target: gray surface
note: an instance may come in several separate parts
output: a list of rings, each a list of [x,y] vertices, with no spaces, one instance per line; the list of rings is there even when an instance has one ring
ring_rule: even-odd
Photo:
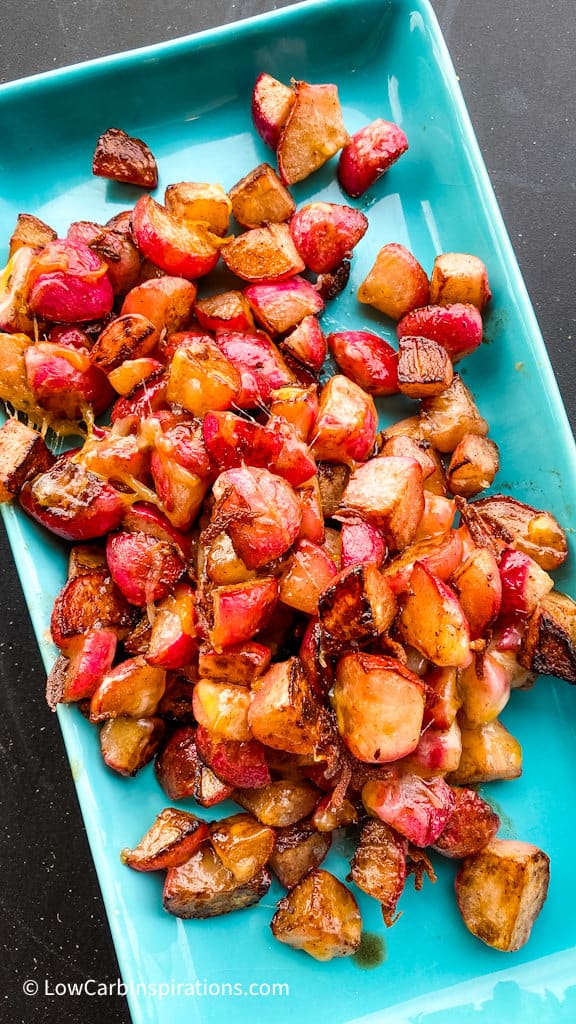
[[[117,977],[117,968],[57,724],[44,706],[43,672],[6,545],[1,541],[3,611],[0,623],[0,844],[2,927],[0,931],[0,972],[5,975],[0,996],[0,1020],[12,1024],[129,1022],[128,1012],[122,999],[23,997],[20,987],[26,978],[75,981],[90,977],[109,982]],[[432,0],[447,40],[476,131],[562,390],[573,425],[576,421],[576,315],[573,295],[576,272],[576,74],[576,6],[573,0]],[[165,0],[156,4],[143,0],[4,0],[0,46],[1,79],[8,80],[103,54],[167,39],[286,5],[281,3]],[[550,439],[543,439],[541,458],[545,459]]]

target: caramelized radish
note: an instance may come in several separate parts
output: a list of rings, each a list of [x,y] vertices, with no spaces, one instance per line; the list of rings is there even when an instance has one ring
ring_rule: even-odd
[[[381,119],[377,119],[356,132],[347,142],[340,155],[338,166],[338,179],[344,191],[351,197],[358,197],[370,188],[399,158],[408,148],[408,141],[404,132],[398,125]]]
[[[152,152],[143,140],[130,136],[119,128],[109,128],[98,138],[92,162],[92,174],[106,178],[137,185],[149,189],[155,188],[158,181],[158,174],[156,162]]]
[[[327,338],[329,348],[340,369],[352,380],[369,393],[376,395],[390,395],[398,392],[398,355],[388,343],[371,332],[365,331],[345,331],[332,333]]]
[[[281,282],[254,284],[245,289],[245,293],[256,318],[264,328],[272,333],[285,333],[299,324],[304,318],[321,313],[324,308],[324,302],[312,285],[303,278],[294,275],[290,280]]]
[[[106,556],[112,577],[122,593],[131,604],[142,606],[165,598],[185,572],[183,562],[172,546],[145,533],[132,533],[121,531],[109,535],[106,547]]]
[[[483,329],[482,318],[474,305],[457,302],[445,306],[429,305],[410,310],[397,322],[397,337],[416,336],[429,338],[443,346],[454,363],[474,351],[482,343]]]
[[[397,760],[414,751],[419,741],[425,702],[425,687],[421,680],[394,658],[355,653],[346,655],[338,661],[333,699],[340,733],[350,752],[360,761],[371,763],[385,763]]]
[[[29,306],[33,313],[51,321],[73,323],[100,319],[110,313],[113,303],[113,291],[107,271],[107,265],[95,252],[82,242],[73,243],[66,240],[56,240],[47,244],[32,260],[28,272]]]
[[[315,202],[302,207],[295,213],[290,222],[290,231],[295,244],[308,269],[320,274],[335,270],[345,257],[349,256],[353,249],[364,235],[368,227],[368,221],[364,214],[354,208],[333,203]]]
[[[25,511],[50,531],[67,540],[80,541],[102,536],[117,528],[132,500],[131,496],[118,491],[100,477],[63,456],[46,472],[40,474],[32,481],[25,484],[20,493],[20,504]]]
[[[167,274],[192,280],[205,276],[215,267],[219,257],[219,249],[215,243],[217,238],[207,227],[201,224],[192,225],[180,223],[163,207],[147,194],[137,202],[132,215],[133,230],[140,252],[163,270]]]
[[[404,641],[412,645],[431,661],[440,666],[453,666],[465,669],[472,660],[469,629],[466,619],[456,596],[449,586],[434,575],[420,562],[415,562],[410,581],[410,587],[398,619],[398,629]]]
[[[130,314],[138,314],[144,316],[154,324],[159,333],[164,331],[168,334],[180,331],[187,326],[191,318],[196,296],[196,286],[182,277],[167,276],[145,281],[131,289],[124,299],[121,309],[121,315]]]
[[[278,600],[278,584],[275,578],[265,577],[260,579],[228,586],[216,587],[211,593],[213,624],[209,632],[209,641],[218,652],[227,648],[249,640],[267,623]]]
[[[398,320],[410,311],[427,303],[429,294],[428,278],[424,270],[411,252],[399,243],[389,243],[381,248],[377,255],[374,265],[358,290],[357,296],[359,301],[372,306],[393,319]]]
[[[263,140],[271,149],[276,150],[280,136],[280,132],[287,119],[295,100],[295,95],[294,91],[267,73],[261,73],[257,78],[252,94],[251,107],[252,119],[257,132]]]
[[[378,419],[373,399],[359,387],[343,375],[337,375],[329,379],[322,390],[313,439],[310,446],[313,453],[317,459],[332,462],[341,462],[348,465],[367,459],[374,447]]]
[[[306,268],[294,245],[289,229],[286,225],[273,223],[263,227],[250,229],[234,238],[222,246],[222,257],[227,267],[240,278],[249,282],[262,281],[280,281],[298,274]]]
[[[213,491],[216,502],[213,517],[225,516],[228,524],[228,531],[237,552],[249,568],[258,568],[279,557],[287,551],[298,535],[301,517],[301,508],[296,494],[288,483],[266,470],[253,467],[245,467],[226,471],[220,475],[214,485]]]
[[[435,842],[442,833],[455,807],[454,793],[443,779],[437,778],[428,781],[411,774],[406,774],[383,781],[368,781],[362,789],[362,799],[367,812],[385,822],[418,847],[425,847]]]
[[[336,84],[310,84],[302,81],[295,83],[295,98],[280,134],[277,149],[278,167],[283,183],[289,185],[301,181],[325,164],[347,142],[347,134],[345,129]]]

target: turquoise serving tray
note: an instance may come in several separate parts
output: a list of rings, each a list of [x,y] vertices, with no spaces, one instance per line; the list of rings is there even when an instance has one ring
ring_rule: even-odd
[[[355,301],[355,292],[381,246],[390,240],[406,244],[428,270],[439,251],[471,251],[487,263],[494,295],[486,323],[486,343],[461,366],[502,453],[498,487],[551,512],[570,530],[574,515],[576,465],[573,441],[539,330],[477,146],[445,44],[426,0],[314,0],[222,29],[5,85],[0,90],[0,238],[5,249],[18,211],[34,212],[63,234],[72,219],[104,220],[133,204],[139,191],[91,177],[91,159],[97,135],[113,124],[147,140],[160,167],[159,198],[167,184],[180,180],[219,181],[227,189],[259,162],[272,159],[250,125],[250,91],[258,73],[338,84],[349,132],[379,116],[401,123],[411,143],[408,152],[357,205],[366,211],[371,225],[353,260],[350,285],[324,316],[326,328],[370,327],[393,339],[392,325]],[[101,763],[97,733],[73,707],[61,707],[58,714],[135,1024],[230,1024],[252,1020],[282,1024],[323,1019],[332,1023],[507,1024],[511,1021],[572,1022],[576,1019],[576,942],[574,840],[576,769],[576,688],[544,678],[531,691],[515,693],[502,719],[524,748],[525,766],[521,779],[484,788],[502,815],[502,835],[530,840],[547,850],[553,867],[549,896],[526,947],[514,954],[501,954],[475,940],[460,921],[453,895],[454,864],[435,858],[438,882],[417,894],[408,883],[397,924],[385,931],[377,903],[357,892],[366,930],[381,939],[383,955],[361,963],[351,958],[322,965],[273,941],[269,928],[279,886],[256,908],[214,920],[184,923],[162,912],[160,878],[133,873],[120,863],[119,849],[135,844],[167,801],[148,767],[134,781],[116,777]],[[56,655],[47,635],[51,605],[66,575],[64,548],[12,507],[2,510],[46,668]],[[334,161],[293,190],[297,203],[314,198],[346,203],[336,183]],[[344,878],[350,851],[343,840],[332,851],[326,865]],[[573,551],[566,568],[557,575],[557,586],[576,595]],[[394,402],[383,410],[384,423],[399,415]]]

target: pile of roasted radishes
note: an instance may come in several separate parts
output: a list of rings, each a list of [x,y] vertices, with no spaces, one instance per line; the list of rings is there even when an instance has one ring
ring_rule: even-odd
[[[166,871],[164,908],[181,917],[205,917],[248,906],[265,895],[274,873],[287,890],[271,923],[275,937],[320,959],[352,954],[360,944],[361,920],[353,890],[321,867],[336,829],[353,825],[359,833],[349,879],[381,903],[385,924],[392,924],[407,875],[435,877],[425,848],[463,861],[455,881],[458,904],[467,928],[496,949],[516,950],[525,942],[548,891],[548,857],[531,844],[496,838],[499,818],[472,786],[521,774],[521,746],[498,719],[513,689],[530,686],[539,671],[576,681],[575,603],[554,589],[550,574],[567,556],[566,535],[551,514],[499,493],[473,500],[494,483],[499,451],[455,364],[482,342],[482,310],[491,297],[485,265],[472,254],[440,253],[429,276],[411,252],[395,242],[382,247],[357,296],[397,322],[398,349],[369,329],[322,332],[321,313],[347,284],[352,254],[369,225],[363,213],[348,205],[314,201],[297,209],[287,186],[304,179],[340,151],[337,180],[351,198],[369,190],[409,145],[400,127],[381,119],[347,136],[335,84],[282,83],[263,73],[253,89],[252,110],[256,130],[277,153],[278,172],[264,162],[226,191],[221,185],[185,182],[167,187],[163,206],[147,194],[106,224],[74,222],[63,239],[31,213],[19,215],[0,289],[0,395],[16,412],[0,430],[0,494],[71,545],[67,580],[54,605],[50,633],[61,652],[48,679],[48,703],[75,702],[100,729],[102,754],[107,767],[129,777],[153,760],[157,779],[171,802],[193,798],[205,809],[231,797],[244,811],[211,823],[175,806],[164,809],[139,845],[122,856],[133,869]],[[93,173],[154,188],[158,179],[155,159],[144,142],[112,128],[97,141]],[[375,397],[401,393],[414,400],[414,415],[379,432]],[[222,259],[237,285],[214,294],[198,285]],[[79,446],[55,456],[44,441],[45,427],[82,438]],[[339,372],[320,378],[329,350]],[[95,422],[111,406],[106,427]],[[231,215],[242,230],[230,235]]]

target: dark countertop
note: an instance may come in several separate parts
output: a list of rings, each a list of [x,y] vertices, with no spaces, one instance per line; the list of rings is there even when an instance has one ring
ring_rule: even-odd
[[[87,976],[112,983],[119,973],[57,723],[44,703],[44,673],[4,535],[1,539],[3,612],[0,623],[0,724],[1,888],[0,971],[5,974],[0,1003],[0,1019],[10,1024],[130,1022],[125,1002],[120,998],[27,998],[21,991],[26,978],[79,981]],[[448,43],[477,135],[560,385],[572,425],[576,424],[576,309],[573,296],[576,271],[576,79],[573,60],[576,49],[576,8],[572,0],[550,0],[545,4],[522,0],[432,0]],[[0,48],[2,82],[112,52],[148,44],[287,5],[266,0],[209,0],[165,0],[159,5],[140,0],[5,0]]]

